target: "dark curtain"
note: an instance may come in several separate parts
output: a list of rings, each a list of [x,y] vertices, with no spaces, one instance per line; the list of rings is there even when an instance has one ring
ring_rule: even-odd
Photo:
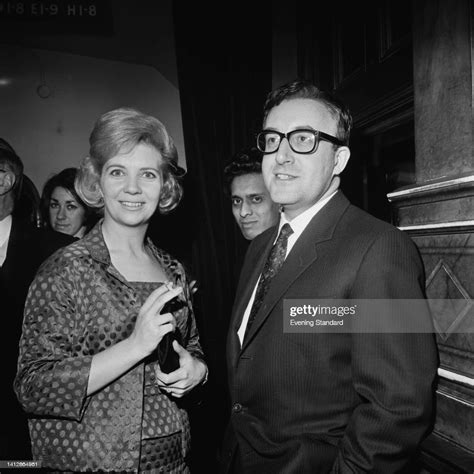
[[[254,144],[254,134],[261,127],[262,109],[265,97],[271,88],[271,6],[255,2],[221,2],[211,5],[204,2],[174,1],[175,34],[181,103],[188,174],[185,179],[185,197],[183,205],[175,215],[174,227],[180,236],[169,243],[177,246],[191,273],[197,280],[199,289],[195,296],[195,305],[199,327],[210,370],[208,382],[200,395],[200,404],[191,409],[192,421],[194,472],[214,472],[216,459],[228,413],[225,361],[225,341],[238,274],[247,244],[242,237],[233,220],[229,199],[223,192],[223,169],[226,162],[237,150]]]

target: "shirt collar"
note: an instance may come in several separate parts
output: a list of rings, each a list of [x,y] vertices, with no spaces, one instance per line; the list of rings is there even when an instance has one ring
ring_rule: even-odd
[[[296,239],[300,236],[314,216],[322,209],[337,192],[337,190],[331,194],[323,199],[318,201],[312,206],[290,221],[286,218],[284,211],[282,211],[279,225],[278,234],[285,223],[289,223],[293,231],[292,237]]]
[[[89,233],[85,235],[82,241],[93,259],[107,265],[111,264],[110,254],[104,240],[102,232],[102,224],[103,218],[96,223],[96,224],[90,231]]]
[[[82,239],[82,241],[88,250],[93,259],[102,263],[109,265],[111,264],[110,254],[105,242],[102,231],[103,217]],[[145,244],[147,247],[151,248],[152,252],[162,260],[161,252],[157,249],[149,238],[147,238]]]
[[[0,221],[0,246],[2,246],[9,238],[11,232],[12,222],[12,218],[11,214]]]

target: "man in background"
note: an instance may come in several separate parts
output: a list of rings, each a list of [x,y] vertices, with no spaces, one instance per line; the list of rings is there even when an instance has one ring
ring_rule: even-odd
[[[20,213],[20,203],[24,203],[25,197],[22,193],[23,163],[8,142],[0,138],[0,298],[3,340],[2,345],[2,366],[4,378],[2,404],[2,413],[0,425],[0,460],[22,460],[31,458],[30,447],[26,417],[21,408],[13,391],[13,382],[16,372],[19,339],[21,334],[24,304],[29,286],[40,264],[57,249],[74,241],[73,237],[60,233],[37,229],[34,222],[34,214],[25,216],[23,210]]]
[[[263,180],[261,168],[262,154],[257,148],[250,148],[237,153],[227,165],[224,170],[224,177],[227,191],[231,196],[232,212],[244,238],[248,240],[252,240],[268,228],[276,225],[279,219],[279,206],[273,202]]]

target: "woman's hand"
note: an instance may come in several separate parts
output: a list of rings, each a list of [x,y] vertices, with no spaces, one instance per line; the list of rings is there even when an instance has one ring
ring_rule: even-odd
[[[153,351],[166,333],[174,331],[176,323],[171,313],[160,314],[164,305],[182,291],[182,287],[174,287],[170,282],[156,289],[147,299],[140,310],[133,332],[130,336],[105,350],[94,355],[92,359],[88,382],[87,395],[90,395],[101,389],[120,376]]]
[[[182,288],[173,286],[172,282],[162,285],[150,294],[140,310],[132,333],[129,338],[132,345],[136,350],[140,351],[142,358],[148,356],[157,346],[162,339],[166,334],[175,330],[176,324],[175,319],[171,313],[160,314],[160,312],[165,304],[182,292]]]
[[[158,385],[161,390],[177,398],[181,398],[201,382],[207,374],[207,366],[200,360],[194,357],[175,340],[172,347],[179,356],[179,360],[180,368],[168,374],[162,372],[157,364],[155,371]]]

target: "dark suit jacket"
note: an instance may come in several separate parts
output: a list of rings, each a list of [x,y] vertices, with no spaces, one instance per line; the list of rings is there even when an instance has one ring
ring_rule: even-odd
[[[224,446],[224,458],[229,461],[238,446],[240,456],[239,467],[233,472],[260,473],[378,472],[385,474],[401,470],[430,428],[437,361],[436,347],[433,334],[283,333],[283,300],[324,298],[359,299],[421,299],[425,296],[423,267],[416,247],[405,234],[350,204],[339,191],[312,220],[294,246],[271,285],[242,348],[236,334],[246,307],[276,235],[276,228],[270,229],[253,241],[248,251],[239,282],[228,339],[227,357],[232,414]],[[391,304],[377,318],[393,319]],[[429,320],[428,309],[415,317]]]
[[[29,286],[33,279],[40,264],[57,249],[74,241],[74,237],[56,232],[37,229],[30,223],[21,219],[13,218],[12,225],[5,262],[0,268],[0,285],[2,337],[1,349],[3,382],[4,389],[1,407],[2,413],[0,425],[0,459],[28,459],[30,450],[26,419],[13,391],[13,381],[15,376],[18,356],[18,345],[22,326],[24,305]]]

